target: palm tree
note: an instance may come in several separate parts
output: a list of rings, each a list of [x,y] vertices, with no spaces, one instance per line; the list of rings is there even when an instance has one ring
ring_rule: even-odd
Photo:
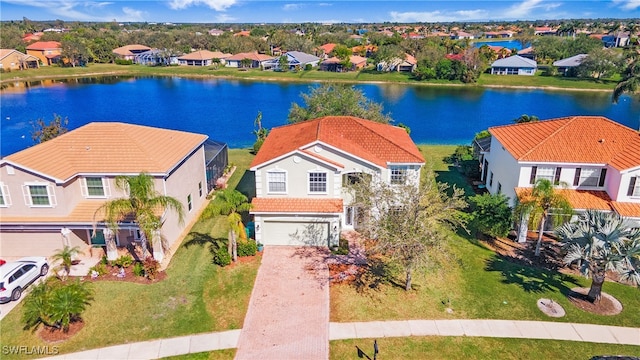
[[[535,257],[540,255],[543,233],[547,219],[551,215],[560,218],[570,215],[573,211],[570,203],[564,196],[556,191],[552,182],[547,179],[538,179],[528,195],[523,198],[516,207],[516,211],[520,218],[524,218],[528,217],[532,223],[538,223],[538,237],[535,250]],[[565,188],[567,184],[559,184]]]
[[[71,266],[73,265],[73,258],[77,255],[84,255],[79,246],[72,247],[65,245],[62,249],[58,249],[57,252],[52,255],[52,260],[61,262],[60,266],[64,271],[64,278],[66,278],[70,273]]]
[[[518,117],[519,118],[514,119],[514,123],[522,123],[535,122],[539,121],[539,118],[537,116],[533,115],[530,116],[526,114],[524,114]]]
[[[232,257],[233,261],[237,261],[237,236],[242,233],[243,229],[241,212],[246,212],[251,208],[251,204],[248,203],[248,199],[245,195],[234,189],[225,189],[217,192],[213,205],[206,209],[203,218],[212,217],[218,215],[226,215],[229,228],[229,238],[228,247],[229,253]]]
[[[600,301],[602,289],[606,276],[606,271],[611,270],[621,275],[622,279],[630,281],[640,287],[640,229],[632,229],[621,216],[615,213],[607,213],[599,211],[587,211],[582,221],[567,223],[557,229],[557,233],[564,243],[567,251],[564,261],[567,265],[577,262],[581,272],[585,276],[591,276],[592,282],[587,296],[590,301],[595,302]]]
[[[636,92],[640,84],[640,56],[635,59],[631,60],[624,71],[623,77],[617,85],[615,86],[612,97],[612,102],[617,103],[621,95],[626,92],[632,94]]]
[[[130,216],[134,217],[141,232],[142,249],[144,259],[149,255],[148,239],[152,239],[152,247],[156,254],[155,259],[162,262],[163,252],[160,230],[162,226],[161,214],[168,209],[172,210],[178,215],[178,221],[181,225],[184,220],[184,212],[182,203],[173,197],[162,195],[155,190],[153,179],[148,173],[141,173],[136,176],[116,176],[115,181],[116,187],[122,191],[128,191],[129,197],[108,201],[99,208],[96,213],[104,213],[106,223],[115,233],[118,228],[118,223]]]

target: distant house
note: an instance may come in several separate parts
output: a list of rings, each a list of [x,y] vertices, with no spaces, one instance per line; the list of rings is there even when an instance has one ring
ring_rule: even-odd
[[[214,52],[206,50],[200,50],[178,57],[178,64],[188,66],[210,66],[214,63],[212,59],[220,59],[220,63],[223,64],[225,63],[225,59],[231,56],[231,54],[226,54],[219,52]]]
[[[308,65],[313,67],[317,67],[319,63],[320,58],[316,56],[302,52],[296,51],[290,51],[282,55],[287,57],[287,64],[288,70],[300,69],[304,69]],[[263,67],[265,70],[270,69],[281,69],[280,58],[274,58],[264,62]]]
[[[615,47],[624,47],[630,45],[630,32],[625,32],[620,31],[612,34],[605,35],[601,37],[604,46],[608,48]]]
[[[376,67],[377,71],[386,71],[409,72],[413,72],[415,69],[417,64],[417,60],[409,54],[405,54],[404,59],[398,58],[393,59],[389,61],[382,61],[378,63]]]
[[[214,36],[219,36],[225,33],[224,32],[223,30],[216,29],[212,29],[208,31],[209,35]]]
[[[359,55],[366,57],[371,57],[376,51],[377,53],[378,47],[375,45],[359,45],[352,48],[352,54]]]
[[[514,33],[511,31],[498,31],[500,32],[490,31],[492,32],[487,32],[484,34],[486,39],[497,38],[512,38]]]
[[[537,69],[537,65],[536,61],[516,55],[507,58],[499,59],[493,62],[491,66],[491,74],[504,75],[526,75],[533,76]]]
[[[29,33],[24,35],[22,39],[24,42],[28,43],[34,41],[39,41],[43,35],[45,33],[41,32],[35,32],[33,33]]]
[[[367,59],[363,57],[355,55],[351,55],[349,59],[350,64],[351,62],[351,67],[345,68],[343,64],[343,60],[336,57],[332,57],[323,61],[320,65],[320,70],[325,71],[339,72],[348,71],[353,71],[361,69],[365,67]]]
[[[239,68],[243,67],[242,62],[244,59],[248,59],[251,61],[250,68],[258,68],[262,67],[265,63],[273,58],[272,56],[256,53],[258,52],[248,52],[244,53],[239,53],[226,58],[226,62],[225,66],[228,67]]]
[[[162,65],[166,66],[171,65],[178,65],[178,56],[165,49],[152,49],[135,55],[134,62],[138,64],[149,66],[155,66]]]
[[[317,50],[316,55],[325,59],[329,58],[329,56],[336,46],[336,44],[334,43],[328,43],[318,47]]]
[[[238,32],[233,34],[234,37],[249,37],[250,35],[250,31],[240,31]]]
[[[574,69],[581,64],[588,55],[586,54],[579,54],[574,56],[556,61],[552,65],[558,68],[558,72],[563,74],[565,76],[573,76]]]
[[[543,26],[545,27],[536,27],[534,30],[534,35],[546,36],[549,35],[556,35],[557,31],[557,30],[547,26]]]
[[[56,41],[38,41],[26,47],[27,54],[38,58],[42,66],[49,66],[60,62],[62,49],[61,48],[61,43]]]
[[[19,70],[39,67],[39,59],[34,56],[25,54],[21,52],[14,49],[0,49],[0,70],[4,71],[11,70]]]
[[[475,37],[473,34],[461,31],[457,31],[451,34],[451,39],[457,40],[458,39],[474,39]]]
[[[518,51],[517,54],[518,55],[532,60],[536,60],[536,56],[535,51],[533,47],[530,46],[528,47]]]
[[[112,52],[118,59],[135,61],[135,55],[148,51],[152,49],[150,47],[138,44],[132,44],[130,45],[123,46],[112,50]]]

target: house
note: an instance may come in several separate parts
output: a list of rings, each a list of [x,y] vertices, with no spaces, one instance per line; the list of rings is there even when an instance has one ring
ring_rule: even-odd
[[[535,49],[533,47],[529,46],[529,47],[519,50],[517,53],[519,56],[533,60],[537,60],[536,59]]]
[[[231,54],[225,54],[218,51],[214,52],[207,50],[200,50],[178,57],[178,61],[179,65],[194,66],[210,66],[214,64],[213,59],[219,59],[221,64],[225,64],[225,59],[231,56]]]
[[[404,59],[398,58],[393,59],[388,62],[384,61],[379,62],[376,67],[377,71],[386,71],[409,72],[413,72],[417,65],[417,61],[414,57],[409,54],[405,54]]]
[[[156,190],[162,194],[176,198],[183,204],[185,215],[184,223],[179,223],[176,214],[170,211],[163,214],[161,232],[170,246],[180,239],[207,203],[206,196],[210,188],[207,174],[217,161],[209,156],[226,157],[226,151],[207,151],[207,135],[114,122],[94,122],[27,149],[10,155],[0,160],[0,244],[3,258],[27,256],[49,256],[64,245],[63,240],[73,246],[79,246],[84,250],[105,244],[104,237],[105,223],[98,208],[107,201],[128,196],[116,188],[115,177],[119,175],[134,176],[144,171],[153,177]],[[126,246],[140,239],[139,228],[129,219],[124,219],[115,237],[118,246]],[[164,256],[161,247],[154,247],[154,257],[160,262]],[[109,251],[110,258],[116,255]],[[94,220],[97,226],[94,234]]]
[[[540,27],[535,27],[534,30],[534,35],[547,36],[551,36],[556,35],[557,31],[557,30],[547,26],[544,26]]]
[[[28,33],[24,35],[22,39],[24,41],[22,42],[28,43],[34,41],[39,41],[44,34],[43,32],[36,32],[34,33]]]
[[[34,56],[25,54],[19,51],[12,49],[0,49],[0,70],[3,71],[19,70],[39,67],[39,59]]]
[[[268,55],[262,54],[255,52],[249,52],[245,53],[239,53],[226,58],[226,62],[225,66],[229,67],[240,68],[245,67],[241,64],[243,60],[247,59],[251,61],[250,65],[247,67],[254,68],[261,68],[268,61],[273,59],[273,57]]]
[[[577,212],[589,209],[613,211],[640,225],[640,133],[602,116],[574,116],[543,121],[493,127],[489,128],[491,139],[490,148],[484,159],[482,177],[490,194],[504,193],[514,205],[517,199],[526,196],[537,180],[547,179],[557,184],[566,184],[568,188],[558,190],[565,195]],[[520,240],[526,232],[526,220],[520,232]]]
[[[138,44],[133,44],[129,45],[123,46],[112,50],[112,52],[118,59],[135,61],[135,56],[141,53],[151,50],[150,47]]]
[[[526,75],[533,76],[537,69],[537,65],[536,61],[517,55],[515,55],[510,57],[499,59],[493,62],[491,66],[491,74],[504,75]]]
[[[563,74],[565,76],[574,76],[573,74],[575,70],[584,60],[588,55],[586,54],[579,54],[574,56],[556,61],[552,65],[558,68],[558,72]]]
[[[234,37],[249,37],[250,35],[250,31],[246,30],[243,30],[233,34]]]
[[[350,205],[350,196],[344,187],[366,176],[372,176],[392,184],[419,183],[421,169],[425,161],[419,150],[404,129],[359,118],[347,116],[328,116],[272,129],[250,166],[255,175],[256,193],[250,213],[254,215],[256,240],[267,245],[305,245],[328,246],[338,245],[339,231],[358,228],[358,209]]]
[[[336,46],[338,44],[332,43],[328,43],[318,47],[316,50],[316,55],[322,57],[323,59],[327,59],[332,52]]]
[[[287,64],[288,70],[293,70],[297,69],[304,70],[308,64],[310,67],[317,67],[320,60],[321,59],[316,56],[302,52],[296,51],[289,51],[284,54],[287,59]],[[263,67],[265,70],[270,69],[280,69],[280,58],[274,58],[265,62]]]
[[[475,38],[473,34],[462,31],[455,31],[455,32],[451,34],[450,38],[453,40],[469,39],[473,39]]]
[[[178,65],[178,55],[174,54],[171,50],[163,49],[152,49],[147,51],[141,52],[134,56],[134,63],[149,66],[161,66]]]
[[[224,31],[219,29],[212,29],[208,31],[209,35],[214,36],[219,36],[224,34]]]
[[[349,56],[349,61],[351,65],[349,68],[345,68],[342,60],[337,57],[332,57],[323,61],[320,65],[320,70],[325,71],[341,72],[346,71],[355,71],[364,68],[366,65],[367,59],[363,57],[355,55]]]
[[[61,51],[62,53],[61,43],[56,41],[39,41],[26,46],[26,54],[33,56],[39,59],[40,64],[43,66],[49,66],[57,63],[60,61]]]

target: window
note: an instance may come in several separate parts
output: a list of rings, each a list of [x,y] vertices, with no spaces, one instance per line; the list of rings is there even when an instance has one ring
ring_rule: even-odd
[[[11,203],[8,188],[7,186],[0,182],[0,207],[7,207],[11,205]]]
[[[203,191],[202,182],[199,182],[198,185],[199,197],[202,197],[203,193]]]
[[[578,175],[575,177],[579,176],[579,181],[578,186],[597,186],[598,184],[600,173],[599,169],[589,168],[581,168]]]
[[[541,179],[545,179],[548,180],[553,183],[555,178],[555,168],[549,167],[538,167],[537,169],[536,178],[535,180],[537,181]]]
[[[192,198],[190,193],[187,197],[188,212],[189,211],[193,210],[192,209]]]
[[[489,186],[492,187],[493,183],[493,180],[494,176],[493,172],[490,172]]]
[[[327,193],[327,173],[323,172],[312,172],[308,174],[309,184],[309,193]]]
[[[637,177],[631,177],[627,194],[627,196],[640,196],[640,176],[635,176]]]
[[[268,189],[268,193],[286,193],[286,172],[282,171],[273,171],[267,173]]]
[[[49,185],[43,184],[28,184],[23,187],[25,197],[25,201],[27,205],[37,207],[49,207],[55,205],[55,196]]]
[[[99,177],[87,177],[85,179],[87,194],[88,197],[105,197],[106,193],[105,191],[105,187],[103,183],[103,179]]]
[[[407,173],[407,167],[393,166],[391,167],[390,168],[390,183],[393,184],[404,184],[406,183]]]
[[[502,185],[499,181],[498,183],[497,192],[500,193],[502,192]]]

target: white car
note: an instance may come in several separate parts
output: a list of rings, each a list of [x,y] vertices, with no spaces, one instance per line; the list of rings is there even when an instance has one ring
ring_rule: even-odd
[[[0,266],[0,303],[4,303],[17,300],[21,297],[23,290],[30,284],[41,276],[45,276],[48,272],[49,266],[45,257],[26,257],[19,260],[5,263]]]

